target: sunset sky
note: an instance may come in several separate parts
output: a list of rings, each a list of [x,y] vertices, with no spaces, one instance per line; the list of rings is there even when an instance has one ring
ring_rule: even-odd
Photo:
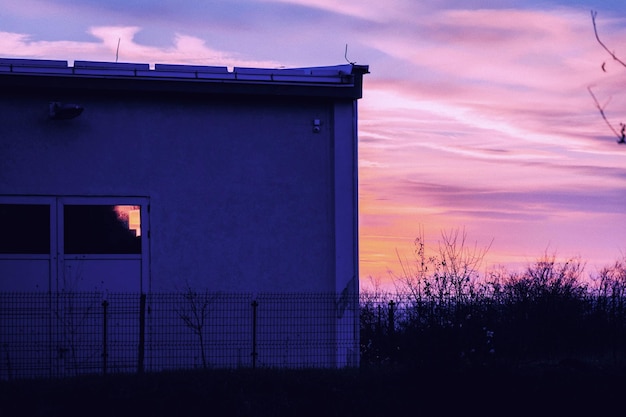
[[[521,268],[547,252],[561,258],[580,256],[587,264],[589,274],[626,256],[626,145],[620,145],[595,106],[587,87],[591,87],[615,128],[626,118],[626,68],[611,58],[595,39],[590,11],[595,9],[600,39],[626,62],[626,12],[621,1],[599,1],[345,0],[198,0],[0,0],[0,57],[75,60],[206,65],[274,68],[337,65],[350,61],[369,66],[371,72],[364,77],[364,97],[359,102],[360,281],[365,282],[371,277],[385,281],[401,272],[397,256],[411,258],[414,240],[422,230],[428,247],[435,249],[443,231],[465,230],[468,245],[489,249],[483,263],[484,270],[501,264],[511,270]]]

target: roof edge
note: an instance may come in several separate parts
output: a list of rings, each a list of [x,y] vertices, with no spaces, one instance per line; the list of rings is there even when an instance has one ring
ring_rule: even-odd
[[[120,90],[127,90],[183,92],[189,93],[194,91],[208,93],[213,90],[222,93],[236,93],[291,95],[341,96],[353,98],[360,98],[362,94],[362,75],[370,72],[367,65],[344,64],[331,66],[285,68],[267,68],[235,67],[231,70],[223,66],[206,66],[175,64],[155,64],[152,69],[149,64],[122,62],[86,61],[78,60],[69,65],[67,61],[38,59],[0,58],[0,79],[8,79],[1,84],[10,84],[9,79],[15,83],[19,77],[22,88],[27,88],[29,83],[34,83],[41,87],[46,85],[45,79],[55,78],[55,82],[61,81],[65,88],[86,88],[90,89],[109,88]]]

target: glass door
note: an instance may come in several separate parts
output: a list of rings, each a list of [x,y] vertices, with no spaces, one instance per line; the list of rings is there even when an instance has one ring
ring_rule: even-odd
[[[145,197],[62,197],[40,196],[0,196],[0,292],[75,291],[143,292],[149,289],[149,229],[148,220],[149,200]]]
[[[58,245],[59,249],[58,268],[59,272],[58,291],[69,291],[145,292],[148,284],[148,202],[147,198],[64,197],[58,199],[57,208]]]

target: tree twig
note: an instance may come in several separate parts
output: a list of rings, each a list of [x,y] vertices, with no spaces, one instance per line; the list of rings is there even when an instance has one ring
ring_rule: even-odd
[[[615,135],[618,138],[617,143],[622,144],[626,144],[626,124],[620,122],[621,129],[619,133],[611,124],[607,118],[605,114],[604,109],[600,104],[589,85],[587,88],[594,101],[596,106],[607,125]],[[596,20],[597,12],[591,9],[591,15],[594,31],[595,37],[598,42],[610,55],[615,61],[619,62],[622,66],[626,67],[626,63],[619,59],[601,40],[598,33],[597,29]],[[602,68],[605,72],[604,64],[603,63]]]
[[[615,135],[618,139],[618,143],[622,144],[626,143],[626,124],[620,123],[621,127],[621,131],[619,134],[617,131],[611,124],[608,120],[604,112],[604,110],[597,99],[590,86],[587,87],[587,88],[595,103],[597,108],[607,125]]]
[[[597,15],[597,11],[591,10],[591,14],[594,31],[595,36],[599,44],[610,54],[613,59],[619,62],[622,66],[626,67],[626,63],[619,59],[614,52],[611,51],[601,40],[598,33],[595,19]]]

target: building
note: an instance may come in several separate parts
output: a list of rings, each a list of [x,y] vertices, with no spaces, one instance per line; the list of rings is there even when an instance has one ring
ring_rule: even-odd
[[[217,293],[280,294],[335,293],[337,316],[359,328],[354,300],[358,292],[357,107],[368,66],[354,65],[285,69],[237,68],[202,66],[75,61],[0,59],[0,228],[0,291],[4,293],[40,292],[50,294],[91,292],[145,294],[197,291]],[[335,366],[354,362],[354,352],[338,352],[330,362]]]

